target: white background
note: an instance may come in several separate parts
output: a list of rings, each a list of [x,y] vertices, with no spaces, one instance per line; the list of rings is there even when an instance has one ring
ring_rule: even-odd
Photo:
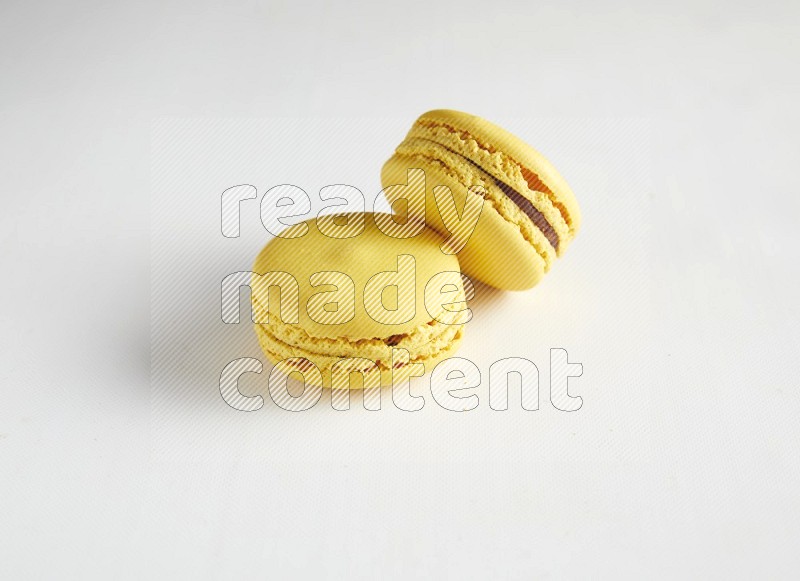
[[[0,5],[0,148],[4,210],[0,216],[4,268],[0,380],[0,577],[9,578],[173,577],[474,578],[587,577],[795,577],[800,563],[800,473],[797,420],[799,258],[797,177],[798,9],[790,3],[576,3],[518,8],[493,3],[329,5],[261,3],[6,3]],[[173,185],[177,201],[193,189],[194,201],[171,235],[190,276],[204,267],[203,243],[218,244],[204,223],[225,188],[245,181],[263,189],[288,180],[313,194],[326,183],[348,182],[373,197],[379,188],[378,167],[417,115],[436,106],[467,110],[503,124],[545,152],[573,185],[586,215],[584,231],[541,286],[529,293],[485,295],[459,354],[474,359],[484,373],[497,356],[527,355],[543,370],[541,410],[491,412],[483,390],[480,408],[465,415],[439,410],[429,396],[422,413],[334,411],[321,405],[302,415],[280,411],[270,404],[250,415],[223,408],[196,354],[217,331],[180,342],[183,385],[195,385],[195,396],[173,401],[174,425],[150,394],[151,296],[160,238],[172,215],[154,212],[164,200],[151,200],[151,128],[169,118],[313,118],[342,132],[280,138],[295,144],[276,160],[231,143],[230,173]],[[569,386],[584,399],[583,409],[567,415],[547,403],[548,347],[566,347],[585,372]],[[261,243],[242,236],[213,267],[224,270],[254,255]],[[206,309],[179,319],[188,331],[205,329]],[[207,301],[209,296],[187,284],[187,301]],[[234,340],[252,349],[252,338],[243,326]],[[197,168],[197,151],[174,167]]]

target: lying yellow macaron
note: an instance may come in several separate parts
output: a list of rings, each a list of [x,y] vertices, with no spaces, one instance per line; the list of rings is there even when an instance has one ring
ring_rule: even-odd
[[[503,129],[479,117],[452,110],[435,110],[421,115],[381,171],[386,198],[393,204],[409,191],[392,186],[408,183],[413,175],[408,170],[424,170],[424,204],[408,203],[408,212],[444,235],[462,238],[456,246],[461,267],[466,274],[495,287],[508,290],[523,290],[535,286],[550,268],[556,257],[562,255],[578,231],[581,219],[579,207],[571,189],[554,167],[535,149]],[[452,222],[460,217],[454,212],[469,213],[471,207],[480,212],[472,228],[454,233]]]
[[[300,372],[308,384],[339,388],[347,388],[353,373],[362,377],[353,381],[352,387],[387,385],[430,371],[440,361],[453,355],[460,343],[464,326],[471,314],[465,303],[465,295],[457,257],[441,252],[442,239],[428,228],[412,237],[400,238],[396,218],[388,214],[352,213],[311,220],[287,229],[284,234],[271,240],[258,255],[253,268],[252,297],[256,334],[265,355],[287,373]]]

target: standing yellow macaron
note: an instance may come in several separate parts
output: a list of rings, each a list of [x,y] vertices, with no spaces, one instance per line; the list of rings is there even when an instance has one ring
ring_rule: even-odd
[[[571,189],[554,167],[535,149],[510,133],[482,118],[452,110],[435,110],[422,115],[414,124],[406,137],[382,169],[383,190],[390,203],[396,202],[394,184],[405,184],[412,168],[425,171],[425,203],[421,205],[409,204],[410,213],[423,207],[424,218],[429,225],[444,235],[451,234],[441,194],[437,197],[435,190],[442,185],[449,188],[457,209],[479,206],[480,214],[474,227],[464,234],[463,246],[458,253],[462,271],[494,287],[509,290],[522,290],[535,286],[550,268],[555,258],[562,255],[579,230],[581,218],[579,207]]]
[[[364,387],[391,384],[432,370],[437,363],[455,353],[461,341],[463,329],[471,314],[465,303],[465,295],[457,258],[441,252],[442,239],[428,228],[409,238],[398,237],[397,224],[389,214],[353,213],[310,220],[286,231],[288,237],[277,236],[265,246],[256,259],[253,269],[252,296],[256,335],[266,356],[286,371],[302,373],[307,384],[348,388],[351,373],[361,374]]]

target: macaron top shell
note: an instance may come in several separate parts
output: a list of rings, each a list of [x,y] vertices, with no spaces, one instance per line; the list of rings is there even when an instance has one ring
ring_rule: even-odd
[[[440,312],[429,313],[425,303],[426,284],[437,275],[444,273],[438,280],[454,285],[463,297],[463,289],[457,257],[441,252],[442,239],[429,228],[412,237],[401,238],[385,234],[376,223],[376,217],[383,225],[393,218],[386,214],[353,214],[340,214],[337,220],[352,226],[350,234],[358,231],[358,223],[363,222],[363,231],[347,238],[332,237],[320,231],[315,219],[306,221],[307,234],[296,238],[274,238],[257,256],[253,268],[254,273],[286,272],[297,281],[299,293],[298,327],[309,336],[323,338],[373,339],[413,332],[422,325],[429,324]],[[396,288],[390,287],[380,295],[386,309],[398,308],[397,300],[413,301],[410,319],[387,323],[371,317],[365,304],[365,288],[377,274],[398,271],[400,261],[404,261],[401,271],[406,273],[403,285],[412,291],[400,296]],[[351,319],[341,322],[320,321],[319,313],[310,313],[309,298],[322,292],[343,289],[350,284],[340,277],[344,275],[352,281],[354,308]],[[270,323],[278,314],[278,292],[269,292],[269,310]],[[266,300],[263,287],[258,299],[255,281],[253,287],[254,303],[264,304]],[[437,305],[432,301],[428,306],[435,310]],[[384,280],[392,279],[391,274],[382,276]],[[344,285],[326,281],[345,281]],[[412,273],[413,281],[408,281],[408,273]],[[348,308],[343,304],[338,304],[339,309]],[[341,275],[325,275],[332,272]]]

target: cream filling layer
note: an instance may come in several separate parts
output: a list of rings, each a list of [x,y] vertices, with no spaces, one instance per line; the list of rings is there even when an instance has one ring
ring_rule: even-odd
[[[531,201],[536,210],[540,212],[558,236],[557,242],[552,244],[560,255],[574,236],[574,229],[569,212],[552,191],[535,172],[525,167],[507,154],[469,133],[446,123],[429,119],[418,119],[409,133],[409,138],[420,138],[430,140],[452,150],[476,165],[513,190],[520,196]]]
[[[524,211],[520,209],[500,187],[497,180],[463,156],[433,141],[416,138],[404,141],[397,148],[395,155],[399,158],[408,160],[407,165],[430,163],[436,165],[439,170],[457,183],[468,189],[473,186],[482,186],[485,191],[484,202],[491,206],[505,221],[517,227],[524,238],[544,260],[545,272],[549,270],[557,254],[556,250],[543,232]]]
[[[462,325],[444,325],[433,321],[408,334],[395,335],[385,339],[367,339],[353,340],[342,337],[334,339],[314,337],[295,325],[256,324],[255,326],[262,348],[276,361],[294,357],[306,358],[319,366],[321,370],[328,369],[337,361],[344,358],[364,358],[374,362],[383,371],[389,370],[391,366],[393,348],[403,348],[409,351],[409,362],[414,363],[436,358],[449,350],[460,338],[462,331]]]

